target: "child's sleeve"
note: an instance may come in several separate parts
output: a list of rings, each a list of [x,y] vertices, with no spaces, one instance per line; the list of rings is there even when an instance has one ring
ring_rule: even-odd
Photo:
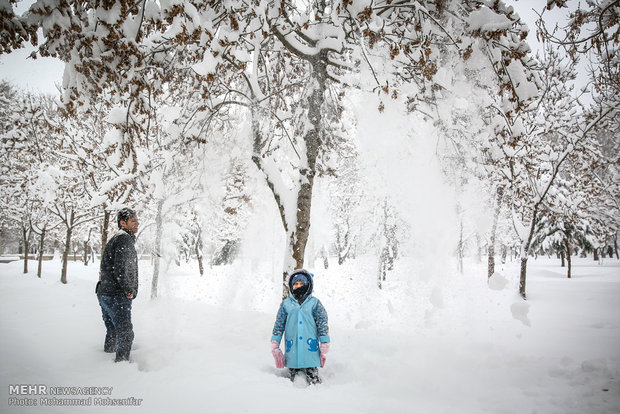
[[[274,326],[271,340],[280,343],[284,332],[287,318],[287,312],[284,306],[284,301],[282,303],[277,314],[276,319]]]
[[[326,311],[321,302],[317,298],[317,303],[313,311],[313,316],[318,329],[319,339],[321,343],[326,343],[330,342],[328,322],[328,316]]]

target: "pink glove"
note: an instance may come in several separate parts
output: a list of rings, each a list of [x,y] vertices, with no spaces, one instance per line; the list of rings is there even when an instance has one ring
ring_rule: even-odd
[[[272,356],[273,355],[275,362],[276,368],[284,368],[285,364],[285,359],[283,354],[279,346],[279,342],[273,341],[271,343]]]
[[[325,364],[326,360],[326,355],[329,351],[330,346],[329,343],[321,343],[320,346],[320,355],[321,367],[323,368]]]

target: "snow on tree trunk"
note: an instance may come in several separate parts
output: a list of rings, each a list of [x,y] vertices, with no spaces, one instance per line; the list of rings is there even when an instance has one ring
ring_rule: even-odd
[[[44,241],[46,233],[46,226],[44,226],[41,231],[40,237],[38,262],[37,275],[38,278],[41,278],[42,270],[42,265],[44,250]]]
[[[158,201],[157,205],[156,222],[155,254],[154,261],[152,282],[151,295],[151,299],[157,298],[158,281],[160,268],[161,251],[163,219],[162,214],[164,201],[163,199]]]
[[[67,280],[68,257],[70,252],[71,244],[71,238],[74,224],[75,214],[74,210],[72,208],[69,221],[65,223],[67,228],[65,240],[65,248],[63,252],[62,264],[61,279],[61,283],[66,284]]]

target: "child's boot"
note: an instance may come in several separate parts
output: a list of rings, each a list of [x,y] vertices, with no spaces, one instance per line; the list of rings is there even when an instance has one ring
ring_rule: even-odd
[[[304,370],[305,376],[306,374],[306,379],[309,384],[312,385],[320,384],[322,381],[319,375],[318,368],[316,367],[312,367],[314,368],[307,368]]]

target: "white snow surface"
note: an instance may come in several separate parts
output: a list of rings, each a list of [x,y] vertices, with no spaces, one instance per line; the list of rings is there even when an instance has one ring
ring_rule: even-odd
[[[73,413],[77,412],[152,413],[512,413],[619,413],[620,403],[620,262],[609,258],[600,265],[589,258],[574,258],[572,279],[567,279],[558,259],[529,259],[528,302],[522,302],[516,294],[519,260],[496,266],[507,283],[487,287],[485,265],[467,262],[465,273],[444,274],[439,285],[419,270],[425,267],[411,259],[401,259],[380,292],[373,280],[372,260],[359,259],[341,266],[332,264],[328,270],[311,269],[315,274],[315,293],[329,313],[332,342],[321,385],[306,387],[291,383],[283,370],[275,369],[269,347],[272,326],[280,302],[278,277],[267,263],[249,264],[241,260],[231,266],[208,268],[201,279],[194,263],[163,267],[158,299],[150,300],[150,262],[140,261],[140,292],[132,307],[135,338],[131,363],[113,363],[113,355],[102,352],[104,328],[94,291],[99,265],[70,262],[67,286],[59,282],[60,260],[44,262],[42,279],[35,278],[36,263],[30,263],[31,272],[24,276],[22,261],[0,264],[0,356],[2,413]],[[51,387],[112,387],[111,398],[142,398],[140,406],[125,407],[8,406],[9,398],[83,398],[79,395],[9,396],[10,384],[41,384]]]

